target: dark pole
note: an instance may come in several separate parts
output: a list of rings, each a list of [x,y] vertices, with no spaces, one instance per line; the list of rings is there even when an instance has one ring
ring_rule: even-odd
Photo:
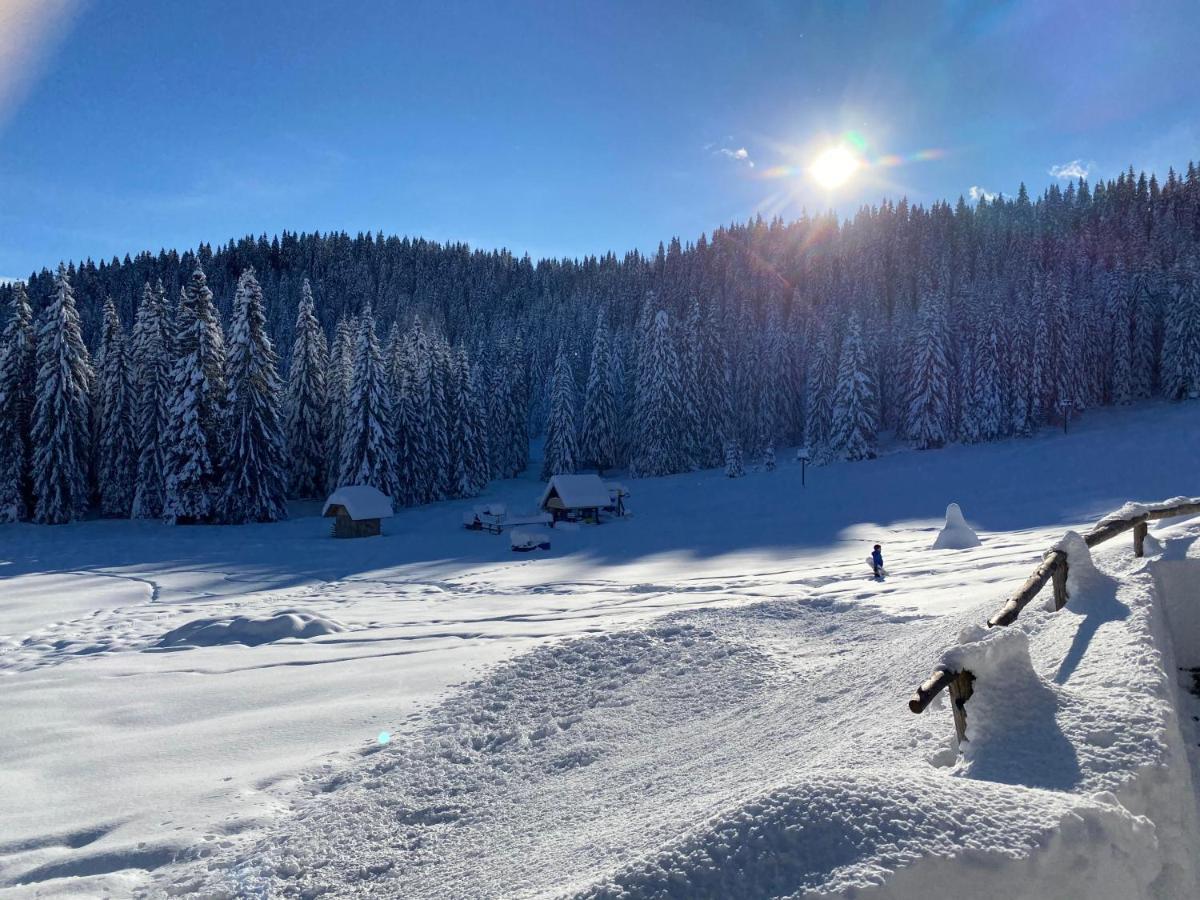
[[[806,487],[806,466],[807,460],[805,459],[801,459],[802,467],[802,487]]]

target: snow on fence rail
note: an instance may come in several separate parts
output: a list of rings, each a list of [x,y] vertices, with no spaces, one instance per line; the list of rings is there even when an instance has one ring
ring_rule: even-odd
[[[1178,497],[1152,504],[1129,503],[1104,517],[1082,537],[1089,549],[1127,531],[1133,530],[1134,552],[1137,557],[1143,556],[1149,521],[1185,515],[1200,514],[1200,498]],[[1057,545],[1048,551],[1041,562],[1023,584],[987,622],[988,627],[1007,626],[1016,621],[1020,613],[1036,596],[1049,580],[1053,582],[1055,611],[1062,609],[1068,601],[1067,587],[1068,559],[1066,550]],[[955,725],[959,740],[966,741],[966,719],[965,706],[971,695],[975,674],[940,664],[915,691],[908,704],[911,711],[918,714],[924,711],[942,690],[949,690]]]

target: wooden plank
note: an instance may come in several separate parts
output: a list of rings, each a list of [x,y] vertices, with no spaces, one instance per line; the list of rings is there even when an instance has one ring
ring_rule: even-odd
[[[1144,545],[1148,530],[1148,523],[1144,520],[1139,522],[1135,525],[1133,533],[1135,556],[1139,558],[1144,557]]]
[[[1155,520],[1178,516],[1187,515],[1200,514],[1200,502],[1191,502],[1168,506],[1166,505],[1151,506],[1148,515],[1148,519]]]
[[[916,714],[923,712],[936,696],[940,692],[948,687],[958,674],[939,665],[923,684],[919,686],[909,702],[910,711]]]
[[[965,708],[967,702],[973,694],[973,688],[974,674],[964,671],[956,674],[949,686],[949,690],[953,715],[957,736],[960,743],[968,741],[966,734],[967,720]]]
[[[1068,562],[1064,559],[1060,565],[1053,571],[1053,587],[1055,610],[1061,610],[1066,604],[1068,599],[1067,586]]]
[[[999,612],[987,621],[988,627],[1007,626],[1016,620],[1022,609],[1032,601],[1061,565],[1065,566],[1067,557],[1065,551],[1053,550],[1046,555],[1042,562],[1022,586],[1005,604]]]

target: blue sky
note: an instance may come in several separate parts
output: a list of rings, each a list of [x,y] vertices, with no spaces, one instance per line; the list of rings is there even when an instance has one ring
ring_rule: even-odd
[[[885,196],[927,202],[982,191],[1012,193],[1022,180],[1039,191],[1073,161],[1096,177],[1112,177],[1129,164],[1161,172],[1200,155],[1200,59],[1194,48],[1200,12],[1194,0],[1148,4],[1130,2],[708,3],[283,2],[6,0],[0,23],[9,47],[0,58],[0,276],[20,276],[57,260],[105,257],[278,230],[379,230],[550,256],[651,248],[674,234],[688,240],[732,220],[834,207],[844,213]],[[819,189],[804,171],[818,149],[852,131],[868,166],[836,193]]]

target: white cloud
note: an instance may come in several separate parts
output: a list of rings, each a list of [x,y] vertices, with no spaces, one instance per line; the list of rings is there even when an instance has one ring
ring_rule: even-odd
[[[739,163],[745,163],[749,168],[754,168],[755,164],[750,157],[748,150],[744,147],[735,148],[725,147],[720,147],[715,152]]]
[[[1053,165],[1049,169],[1047,173],[1056,178],[1067,180],[1075,180],[1088,177],[1090,170],[1095,166],[1092,162],[1084,163],[1080,158],[1066,163]]]
[[[972,185],[969,189],[969,195],[972,200],[977,201],[984,199],[990,202],[996,198],[996,194],[980,186]]]

